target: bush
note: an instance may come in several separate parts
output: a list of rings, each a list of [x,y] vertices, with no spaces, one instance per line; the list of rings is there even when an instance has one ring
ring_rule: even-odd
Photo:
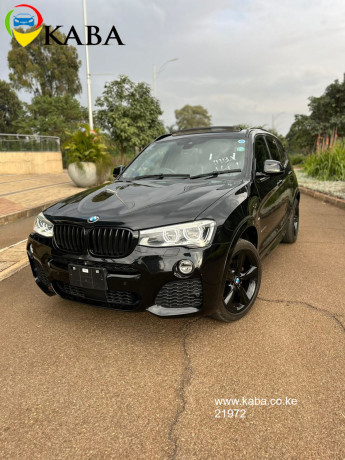
[[[291,164],[294,165],[302,165],[305,161],[307,157],[306,155],[302,154],[289,154],[289,159]]]
[[[303,168],[307,175],[314,177],[320,180],[341,181],[345,181],[345,142],[337,142],[331,149],[311,155],[305,161]]]
[[[82,124],[79,129],[72,133],[68,133],[69,137],[63,146],[66,160],[67,160],[67,164],[75,163],[77,167],[83,170],[82,162],[91,162],[96,164],[97,174],[100,179],[104,174],[114,163],[112,156],[108,153],[107,148],[103,141],[102,135],[99,133],[99,129],[91,130],[89,126]]]

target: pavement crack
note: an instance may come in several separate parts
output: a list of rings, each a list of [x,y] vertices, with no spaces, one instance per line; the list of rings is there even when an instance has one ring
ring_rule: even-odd
[[[182,415],[185,411],[186,405],[186,399],[185,392],[191,381],[192,376],[193,372],[190,356],[187,349],[187,341],[190,335],[191,329],[193,324],[203,318],[199,317],[200,318],[194,318],[185,323],[182,329],[184,333],[183,334],[183,359],[184,363],[181,378],[179,390],[179,401],[177,409],[175,415],[169,428],[168,437],[173,446],[172,454],[168,457],[172,460],[174,460],[176,457],[178,449],[178,438],[174,432],[177,425]]]
[[[345,326],[339,318],[343,316],[342,314],[336,314],[332,313],[328,310],[311,304],[303,301],[292,301],[280,299],[266,299],[261,297],[257,297],[258,300],[261,300],[265,302],[274,303],[281,303],[291,305],[302,305],[312,310],[316,311],[333,320],[340,326],[343,332],[345,332]]]

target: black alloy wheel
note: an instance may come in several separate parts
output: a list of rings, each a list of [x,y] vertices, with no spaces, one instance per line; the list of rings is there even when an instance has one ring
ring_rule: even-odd
[[[257,262],[252,252],[242,248],[232,259],[229,266],[224,291],[224,304],[229,311],[234,314],[240,313],[248,307],[255,292],[258,280],[258,269]]]
[[[261,262],[258,252],[253,244],[248,241],[240,239],[236,245],[227,269],[222,302],[217,311],[213,316],[216,319],[224,321],[234,321],[244,316],[250,309],[254,303],[259,290],[261,279]]]

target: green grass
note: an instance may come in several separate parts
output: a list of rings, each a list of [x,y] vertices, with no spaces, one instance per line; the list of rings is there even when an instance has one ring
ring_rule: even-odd
[[[293,154],[289,154],[289,159],[291,164],[294,165],[302,165],[305,161],[307,157],[306,155],[297,153],[291,153]]]
[[[345,181],[345,142],[339,142],[332,148],[326,151],[313,154],[307,157],[303,165],[303,169],[307,175],[321,180],[336,181]]]

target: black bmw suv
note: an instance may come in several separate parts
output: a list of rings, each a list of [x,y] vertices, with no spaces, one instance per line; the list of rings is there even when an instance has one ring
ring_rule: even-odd
[[[49,296],[57,294],[65,299],[128,311],[148,311],[162,317],[189,315],[209,315],[223,321],[234,321],[245,315],[255,302],[260,286],[262,268],[260,260],[281,241],[293,243],[298,235],[300,194],[296,178],[283,147],[276,137],[261,129],[242,129],[234,127],[214,127],[181,131],[159,137],[147,147],[125,168],[121,166],[114,169],[115,182],[85,191],[49,207],[36,218],[34,230],[28,238],[27,251],[34,278],[39,287]]]

